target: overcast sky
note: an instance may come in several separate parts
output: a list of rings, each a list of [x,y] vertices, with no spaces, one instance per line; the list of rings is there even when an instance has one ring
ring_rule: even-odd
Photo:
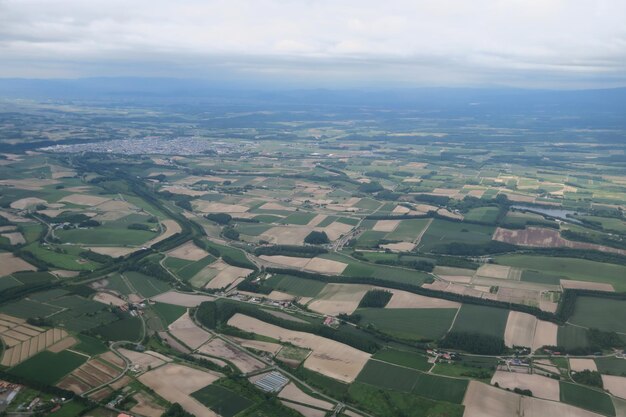
[[[342,86],[365,85],[400,86],[468,86],[501,85],[568,88],[626,86],[626,0],[222,0],[0,0],[0,77],[168,76],[217,80],[242,80],[306,86]]]

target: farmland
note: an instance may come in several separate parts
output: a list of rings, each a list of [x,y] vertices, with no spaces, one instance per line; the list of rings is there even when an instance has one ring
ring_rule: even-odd
[[[338,416],[483,417],[620,415],[621,403],[599,389],[572,382],[588,367],[616,393],[626,369],[622,358],[626,283],[624,258],[626,179],[621,161],[625,148],[619,140],[593,139],[597,135],[622,137],[616,129],[567,129],[567,143],[554,127],[566,119],[532,115],[505,129],[496,111],[481,119],[482,99],[471,118],[451,116],[434,104],[427,113],[338,104],[323,111],[298,103],[297,111],[258,107],[254,99],[223,108],[210,103],[196,111],[121,105],[82,108],[90,105],[23,102],[9,115],[13,128],[1,131],[0,145],[15,151],[0,151],[0,323],[5,373],[58,389],[69,389],[102,405],[124,394],[116,407],[120,412],[157,417],[175,403],[198,417],[267,417],[324,416],[339,406]],[[272,371],[285,387],[270,393],[257,381]],[[40,139],[22,127],[30,124],[43,132]],[[532,396],[519,395],[520,388],[532,391]],[[14,138],[24,138],[24,153]],[[57,412],[71,414],[74,410],[66,406]],[[52,145],[34,146],[43,138]],[[531,373],[506,372],[515,367]],[[559,374],[559,381],[541,373]]]
[[[361,322],[363,324],[370,325],[380,331],[397,337],[402,339],[413,340],[436,340],[444,336],[452,324],[457,311],[456,309],[433,309],[423,308],[421,309],[357,309],[356,314],[362,315]]]

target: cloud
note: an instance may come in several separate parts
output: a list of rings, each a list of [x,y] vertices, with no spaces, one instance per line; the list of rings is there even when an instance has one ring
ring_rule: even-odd
[[[393,0],[195,0],[180,1],[156,0],[0,0],[0,76],[24,76],[47,77],[154,75],[245,78],[325,85],[329,84],[500,85],[571,87],[593,85],[626,85],[626,3],[622,0]]]

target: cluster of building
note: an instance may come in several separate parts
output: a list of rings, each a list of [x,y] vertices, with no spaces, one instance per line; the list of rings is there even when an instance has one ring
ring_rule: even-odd
[[[196,156],[204,154],[227,154],[231,152],[238,151],[243,144],[214,141],[209,138],[191,137],[175,137],[149,136],[142,138],[111,140],[86,143],[70,144],[62,144],[41,148],[41,150],[50,152],[73,153],[93,152],[100,153],[111,153],[129,155],[143,155],[147,154],[162,155],[183,155]]]

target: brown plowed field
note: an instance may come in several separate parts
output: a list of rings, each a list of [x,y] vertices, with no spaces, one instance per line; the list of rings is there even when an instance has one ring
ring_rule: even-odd
[[[493,236],[493,240],[522,246],[554,248],[555,247],[564,247],[576,249],[591,250],[614,253],[621,255],[626,256],[626,250],[620,249],[589,243],[572,241],[562,238],[558,230],[546,228],[530,227],[523,230],[512,230],[501,228],[497,228]]]

